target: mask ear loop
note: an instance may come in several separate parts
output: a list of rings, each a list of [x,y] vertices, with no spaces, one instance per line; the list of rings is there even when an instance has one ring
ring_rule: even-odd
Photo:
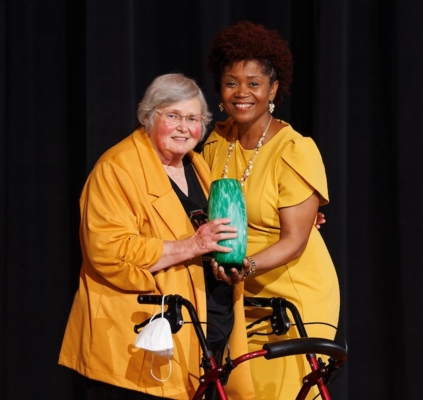
[[[169,363],[169,373],[166,379],[161,379],[155,376],[153,372],[153,368],[154,354],[153,352],[150,368],[150,372],[153,378],[161,382],[165,382],[170,378],[172,370],[172,364],[170,358],[168,359]],[[162,318],[164,318],[164,302],[166,295],[163,295],[162,300]],[[157,313],[155,314],[154,314],[150,321],[152,320]]]

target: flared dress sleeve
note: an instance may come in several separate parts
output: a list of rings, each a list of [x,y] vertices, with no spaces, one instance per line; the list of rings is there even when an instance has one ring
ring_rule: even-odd
[[[320,199],[320,205],[324,205],[329,202],[329,198],[325,168],[323,162],[320,152],[312,138],[308,137],[297,137],[290,140],[283,149],[280,155],[280,161],[278,174],[279,188],[279,202],[278,207],[287,207],[298,204],[307,199],[314,191],[318,192]]]

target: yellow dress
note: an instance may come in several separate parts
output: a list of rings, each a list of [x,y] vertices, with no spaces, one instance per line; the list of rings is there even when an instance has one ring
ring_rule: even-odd
[[[283,127],[273,138],[262,147],[254,161],[252,170],[243,187],[246,200],[248,219],[248,236],[247,255],[254,255],[278,240],[280,228],[278,209],[295,205],[304,201],[316,190],[320,195],[322,205],[327,204],[329,200],[324,166],[318,149],[313,140],[299,134],[287,123],[280,121]],[[322,322],[337,325],[338,321],[340,300],[337,274],[326,246],[317,228],[313,228],[306,249],[300,258],[265,273],[258,273],[245,281],[245,296],[266,297],[283,297],[295,304],[304,322]],[[300,389],[302,378],[311,371],[304,356],[292,356],[271,360],[260,358],[250,360],[257,399],[278,400],[294,400]],[[229,145],[235,133],[232,119],[218,123],[203,147],[203,156],[211,168],[213,180],[220,178],[227,159]],[[254,150],[244,150],[237,140],[230,160],[227,177],[240,179]],[[254,336],[249,339],[249,351],[261,349],[264,343],[298,336],[296,328],[292,326],[287,335]],[[333,338],[336,332],[333,328],[318,324],[306,326],[308,336]],[[246,322],[250,323],[263,315],[263,309],[246,310]],[[307,399],[311,399],[318,393],[317,388],[313,387]],[[265,322],[260,326],[262,332],[269,331],[269,323]]]

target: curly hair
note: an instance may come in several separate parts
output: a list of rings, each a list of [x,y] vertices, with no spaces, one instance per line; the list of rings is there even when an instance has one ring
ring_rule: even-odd
[[[241,21],[222,30],[211,40],[207,68],[212,73],[214,80],[214,89],[218,94],[220,91],[222,74],[227,67],[231,67],[235,62],[254,60],[260,63],[263,67],[263,73],[269,76],[271,85],[276,79],[280,83],[273,103],[279,104],[282,100],[284,95],[289,93],[289,86],[292,80],[293,59],[288,42],[282,38],[276,30],[270,30],[259,24],[255,24],[249,21]]]

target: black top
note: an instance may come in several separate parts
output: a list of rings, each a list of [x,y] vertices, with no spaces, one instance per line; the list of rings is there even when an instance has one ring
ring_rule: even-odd
[[[210,346],[217,342],[221,342],[223,338],[221,332],[213,326],[217,326],[224,334],[228,338],[233,327],[234,321],[232,287],[221,281],[216,280],[212,272],[210,262],[212,254],[210,253],[202,256],[203,260],[203,267],[206,287],[207,315],[208,322],[207,327],[207,338]],[[173,188],[180,200],[195,230],[200,226],[208,221],[208,204],[207,199],[202,189],[188,157],[184,157],[183,161],[184,163],[185,176],[188,184],[188,197],[184,194],[173,180],[169,178]]]

